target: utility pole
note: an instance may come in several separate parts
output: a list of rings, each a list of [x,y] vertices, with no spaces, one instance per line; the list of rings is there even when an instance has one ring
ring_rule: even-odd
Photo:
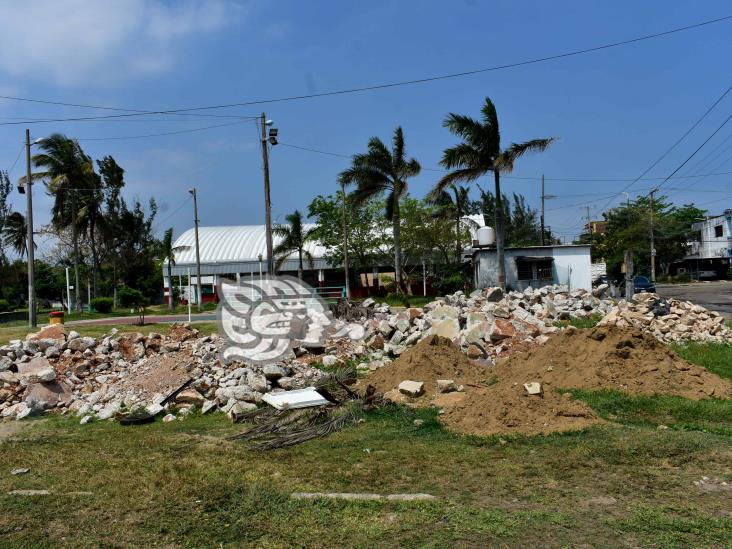
[[[26,178],[27,212],[26,216],[27,234],[27,257],[28,263],[27,267],[28,283],[29,328],[33,328],[37,327],[36,309],[35,283],[33,221],[32,190],[31,157],[31,152],[30,131],[26,128]]]
[[[266,128],[268,124],[265,113],[263,111],[260,121],[264,182],[265,210],[266,240],[267,262],[267,274],[274,275],[273,242],[272,232],[271,211],[270,189],[269,168],[269,157],[268,142]]]
[[[654,198],[654,193],[659,189],[655,188],[650,191],[649,195],[650,201],[650,236],[651,258],[651,281],[655,283],[656,278],[655,273],[655,264],[656,252],[654,240],[654,220],[653,216]]]
[[[545,216],[545,199],[552,199],[558,197],[555,195],[546,195],[545,192],[544,180],[544,176],[542,173],[541,182],[541,215],[540,219],[541,229],[541,244],[542,246],[546,245],[546,239]]]
[[[345,288],[346,296],[346,300],[350,299],[349,267],[348,256],[348,239],[347,216],[347,208],[345,183],[341,183],[343,200],[342,221],[344,240],[343,252],[344,258]]]
[[[197,287],[197,306],[198,312],[202,312],[202,303],[203,299],[202,292],[200,261],[199,227],[199,220],[197,206],[197,191],[195,187],[189,190],[189,192],[193,197],[194,209],[194,222],[195,232],[196,254],[196,265]]]

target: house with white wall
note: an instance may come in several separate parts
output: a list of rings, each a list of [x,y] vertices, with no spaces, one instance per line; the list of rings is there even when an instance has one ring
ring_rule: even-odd
[[[552,284],[563,284],[574,290],[579,288],[590,290],[592,285],[590,250],[590,244],[582,245],[561,245],[518,247],[505,248],[506,287],[515,290],[522,290],[529,286],[536,288]],[[478,246],[473,249],[473,257],[474,283],[476,288],[498,286],[498,262],[495,245]]]

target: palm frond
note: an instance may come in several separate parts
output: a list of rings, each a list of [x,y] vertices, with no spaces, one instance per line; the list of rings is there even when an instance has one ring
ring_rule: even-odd
[[[544,139],[535,139],[521,143],[513,143],[498,156],[495,161],[495,166],[499,171],[510,173],[513,169],[515,161],[526,153],[533,152],[544,152],[557,138],[546,138]]]

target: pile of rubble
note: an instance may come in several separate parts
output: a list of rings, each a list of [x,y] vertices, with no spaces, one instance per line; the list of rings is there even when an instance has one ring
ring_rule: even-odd
[[[651,293],[635,294],[633,301],[620,300],[600,322],[600,326],[635,327],[646,331],[665,343],[693,341],[698,342],[732,342],[732,332],[725,323],[725,318],[715,311],[711,311],[687,301],[681,301],[674,299],[666,299]]]
[[[182,325],[173,325],[168,335],[132,333],[120,335],[114,330],[104,338],[82,337],[73,331],[68,334],[55,327],[47,328],[23,341],[16,340],[0,348],[0,416],[20,418],[51,409],[65,410],[84,417],[84,423],[93,418],[110,419],[120,412],[145,409],[150,414],[160,414],[166,397],[186,383],[187,387],[176,395],[174,403],[178,413],[184,415],[195,406],[206,412],[217,409],[227,412],[240,413],[253,409],[261,402],[264,393],[310,386],[323,375],[322,371],[299,361],[261,366],[236,363],[221,364],[219,351],[224,342],[217,336],[198,337],[198,331]]]
[[[609,287],[603,285],[590,292],[580,289],[570,291],[566,286],[554,285],[538,289],[528,288],[522,292],[512,291],[505,293],[499,288],[477,290],[469,295],[459,292],[429,303],[423,308],[410,308],[393,314],[385,305],[378,306],[370,299],[363,304],[374,308],[374,312],[365,322],[366,334],[364,339],[367,347],[372,350],[372,362],[363,368],[376,369],[428,336],[437,335],[458,343],[469,358],[490,360],[514,348],[521,348],[546,341],[547,335],[558,331],[557,321],[593,316],[603,316],[613,308],[613,302],[605,296]]]

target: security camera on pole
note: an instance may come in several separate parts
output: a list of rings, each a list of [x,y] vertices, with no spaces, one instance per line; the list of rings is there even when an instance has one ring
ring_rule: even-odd
[[[269,145],[275,146],[278,142],[277,138],[278,132],[277,128],[270,127],[268,133],[266,128],[273,124],[273,120],[267,120],[265,113],[262,113],[260,120],[261,140],[263,161],[265,209],[266,241],[267,261],[267,274],[274,275],[273,240],[272,231],[270,189],[269,172]]]

